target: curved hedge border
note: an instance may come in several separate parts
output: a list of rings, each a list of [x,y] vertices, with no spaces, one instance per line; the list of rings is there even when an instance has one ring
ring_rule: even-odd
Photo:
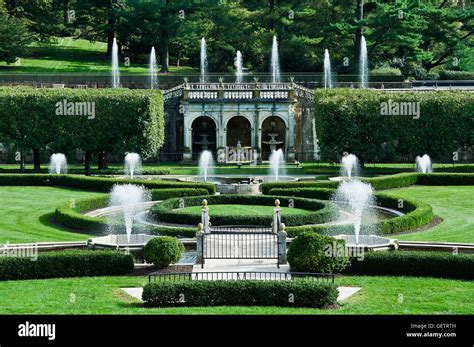
[[[435,277],[470,280],[474,280],[474,255],[470,254],[457,254],[438,252],[393,251],[391,252],[370,252],[365,254],[363,260],[359,261],[353,259],[350,266],[347,267],[344,272],[357,275],[382,276],[406,276]]]
[[[240,195],[214,195],[167,200],[154,206],[151,211],[153,216],[159,221],[164,222],[180,224],[195,225],[200,221],[199,217],[189,214],[178,213],[172,210],[182,207],[199,206],[203,199],[207,199],[208,203],[212,206],[212,204],[233,204],[262,205],[273,206],[276,196]],[[282,218],[284,223],[289,226],[293,225],[314,224],[323,223],[328,221],[333,217],[336,212],[335,207],[329,202],[311,199],[296,198],[292,200],[294,207],[308,210],[308,214],[296,215],[283,215]],[[271,225],[273,218],[271,214],[267,216],[255,215],[230,215],[228,216],[216,215],[210,214],[211,222],[215,225]],[[281,206],[290,204],[290,198],[280,198]]]
[[[360,180],[363,182],[370,183],[374,189],[379,190],[407,187],[415,184],[426,185],[431,185],[435,186],[440,185],[474,185],[474,173],[432,173],[428,174],[410,173],[401,173],[397,174],[370,178],[364,178]],[[270,194],[270,191],[275,188],[280,188],[284,189],[293,188],[337,188],[340,183],[336,181],[314,181],[310,182],[271,182],[263,183],[261,186],[263,194]]]
[[[382,220],[379,221],[373,225],[384,234],[393,234],[417,228],[429,223],[433,217],[432,207],[428,204],[414,199],[401,199],[403,203],[403,207],[399,209],[400,198],[384,193],[375,193],[377,201],[384,207],[401,210],[405,215]],[[269,191],[274,196],[287,196],[326,200],[331,198],[335,191],[331,189],[317,188],[279,189],[274,188]],[[353,225],[340,225],[334,226],[318,225],[316,226],[308,226],[288,227],[287,231],[290,237],[295,237],[306,231],[310,231],[329,235],[343,233],[353,233]]]
[[[147,284],[144,288],[142,298],[146,307],[187,306],[274,306],[323,308],[335,304],[338,296],[337,287],[333,284],[321,283],[314,281],[261,281],[250,280],[246,281],[187,281],[169,282],[165,281]],[[295,297],[293,301],[288,300],[289,295]],[[184,296],[185,301],[179,300]]]
[[[71,277],[110,276],[126,275],[134,270],[133,256],[121,252],[111,251],[56,251],[58,252],[40,253],[35,260],[29,257],[10,257],[6,256],[0,257],[0,280],[18,280]]]
[[[94,234],[102,232],[107,226],[107,219],[99,217],[91,217],[81,214],[86,211],[107,207],[109,199],[109,196],[104,197],[83,199],[73,202],[69,202],[57,207],[55,211],[55,220],[62,225],[75,229],[86,231],[87,233]],[[207,190],[202,188],[183,188],[181,189],[155,189],[151,190],[152,201],[181,197],[194,196],[200,196],[207,193]],[[161,227],[157,228],[151,228],[153,233],[162,234],[160,229],[168,235],[174,232],[178,234],[178,230],[172,228]],[[196,230],[187,230],[179,229],[181,234],[189,235]]]
[[[0,174],[0,186],[57,186],[62,187],[77,188],[94,191],[105,192],[109,192],[115,184],[125,184],[129,183],[143,186],[148,189],[181,188],[202,188],[207,190],[209,194],[215,194],[216,188],[214,184],[198,182],[177,182],[161,180],[127,179],[122,179],[103,177],[97,177],[74,175],[55,175],[33,174]]]

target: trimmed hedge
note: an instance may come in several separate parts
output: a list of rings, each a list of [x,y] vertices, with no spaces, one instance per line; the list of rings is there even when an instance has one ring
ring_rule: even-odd
[[[463,147],[473,148],[474,132],[474,93],[467,91],[433,91],[421,93],[416,91],[391,92],[382,90],[342,89],[329,90],[315,90],[315,119],[322,159],[337,162],[344,151],[355,153],[365,162],[413,162],[416,156],[427,152],[433,155],[434,159],[451,158],[452,153]],[[381,115],[383,106],[390,105],[396,103],[419,103],[420,111],[419,117],[408,115]]]
[[[428,204],[418,200],[401,198],[395,196],[382,193],[376,193],[375,195],[378,202],[381,206],[402,211],[405,215],[377,221],[373,226],[384,234],[393,234],[417,228],[429,223],[433,217],[432,207]],[[331,226],[323,225],[314,226],[308,225],[306,226],[298,226],[286,228],[290,237],[295,237],[307,231],[327,235],[342,234],[353,233],[353,225],[335,225]],[[336,190],[316,188],[280,189],[270,189],[271,194],[277,196],[286,196],[325,199],[330,199]],[[404,203],[400,208],[400,202]]]
[[[234,281],[187,281],[169,282],[165,281],[147,284],[144,288],[142,298],[147,307],[186,306],[269,306],[302,307],[325,308],[336,303],[338,293],[335,285],[326,283],[320,283],[316,281],[293,280],[287,281],[262,281],[250,280]],[[290,296],[295,299],[290,301]]]
[[[82,230],[92,234],[99,233],[103,231],[108,225],[106,218],[99,218],[86,216],[81,213],[87,211],[107,207],[109,200],[109,196],[104,197],[83,199],[73,202],[69,202],[57,207],[55,211],[55,220],[62,225],[75,229]],[[152,201],[163,200],[171,198],[201,195],[206,194],[208,190],[201,188],[193,188],[173,189],[168,188],[164,189],[155,189],[151,190]],[[178,234],[184,234],[187,236],[194,235],[195,230],[172,230],[168,233],[165,231],[170,228],[163,227],[162,231],[171,236],[175,232]],[[153,228],[152,232],[161,234],[160,228]]]
[[[53,186],[73,188],[77,188],[87,190],[103,192],[109,192],[115,184],[129,184],[141,185],[148,189],[183,188],[199,188],[206,189],[209,194],[215,194],[216,188],[214,184],[199,182],[178,182],[162,180],[126,179],[122,179],[102,177],[95,177],[75,175],[17,174],[0,174],[0,186]]]
[[[196,225],[201,219],[192,214],[177,213],[174,209],[182,207],[199,206],[204,198],[210,205],[215,204],[233,204],[262,205],[273,206],[275,199],[279,198],[275,196],[241,195],[215,195],[213,196],[201,196],[167,200],[154,206],[151,211],[155,219],[163,222],[192,225]],[[308,210],[308,214],[296,215],[286,215],[282,216],[283,221],[287,226],[295,225],[323,223],[330,220],[336,212],[335,208],[331,203],[318,200],[297,198],[293,200],[294,207]],[[211,222],[215,225],[271,225],[273,218],[271,214],[267,216],[255,215],[214,215],[210,213]],[[291,199],[287,198],[281,198],[281,206],[289,205]]]
[[[436,186],[447,185],[445,186],[454,185],[474,185],[474,174],[470,173],[431,173],[427,174],[418,174],[417,184],[424,185],[431,185]]]
[[[182,243],[175,238],[167,236],[162,237],[157,237],[148,241],[143,250],[143,254],[144,258],[147,263],[153,263],[156,267],[161,268],[165,268],[171,264],[179,261],[184,251],[184,247]]]
[[[434,277],[469,280],[474,280],[474,255],[445,253],[437,252],[394,251],[390,252],[370,252],[365,254],[362,261],[352,260],[351,265],[346,268],[345,272],[349,274],[359,275],[380,276],[407,276]]]
[[[112,251],[56,251],[58,252],[39,253],[36,260],[28,257],[0,257],[0,280],[17,280],[74,277],[109,276],[114,276],[125,275],[132,272],[134,268],[133,256],[123,253]]]

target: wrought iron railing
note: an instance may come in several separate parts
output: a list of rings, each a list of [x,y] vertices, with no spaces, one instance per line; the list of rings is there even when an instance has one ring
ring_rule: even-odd
[[[236,271],[234,272],[188,272],[162,273],[149,275],[149,282],[163,282],[194,281],[240,280],[260,280],[264,281],[279,280],[308,280],[326,283],[335,283],[335,274],[292,272],[263,272],[241,271]]]

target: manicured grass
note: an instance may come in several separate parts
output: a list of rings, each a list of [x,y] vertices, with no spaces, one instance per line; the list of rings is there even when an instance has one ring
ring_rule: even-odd
[[[88,235],[72,232],[65,228],[54,224],[52,221],[54,210],[60,204],[79,199],[102,196],[105,194],[99,193],[94,193],[70,189],[47,187],[20,187],[0,186],[0,244],[7,243],[21,243],[47,241],[75,241],[88,239]]]
[[[405,188],[387,191],[387,193],[402,197],[416,199],[426,202],[432,206],[435,214],[443,218],[443,222],[435,227],[419,232],[402,235],[397,235],[396,239],[415,241],[436,241],[455,242],[474,243],[474,186],[414,186]]]
[[[321,310],[305,308],[249,307],[145,308],[136,300],[118,289],[122,287],[138,287],[147,283],[147,277],[108,277],[13,281],[0,282],[0,314],[474,314],[474,307],[465,303],[474,302],[474,282],[426,278],[390,277],[357,277],[336,278],[337,285],[362,287],[362,290],[343,303],[341,308],[336,310]]]
[[[56,43],[45,45],[32,44],[30,48],[30,55],[21,59],[19,63],[8,65],[4,63],[0,63],[0,74],[72,74],[85,75],[83,74],[103,75],[110,74],[111,67],[110,58],[106,57],[107,44],[103,42],[91,42],[86,40],[69,38],[59,38]],[[132,59],[128,68],[121,63],[121,73],[125,75],[149,75],[147,63],[137,63]],[[170,67],[170,72],[175,73],[194,72],[194,69],[187,67]]]
[[[231,204],[226,205],[222,204],[222,205],[217,204],[215,205],[209,205],[209,211],[210,215],[227,216],[243,216],[247,215],[258,216],[271,216],[273,213],[274,206],[245,205]],[[295,208],[281,207],[281,211],[282,215],[298,215],[307,214],[311,212],[306,210]],[[193,215],[200,216],[202,207],[200,206],[192,206],[174,210],[178,213],[192,214]]]

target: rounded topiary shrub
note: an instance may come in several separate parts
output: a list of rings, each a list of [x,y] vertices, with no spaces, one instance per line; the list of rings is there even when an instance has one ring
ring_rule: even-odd
[[[179,261],[184,251],[184,247],[182,243],[177,239],[173,237],[164,236],[162,237],[157,237],[149,241],[144,248],[143,254],[144,258],[147,263],[152,263],[159,268],[163,268]]]
[[[294,239],[290,244],[287,255],[287,259],[290,265],[292,271],[301,272],[332,273],[340,272],[345,269],[348,263],[348,259],[344,240],[340,240],[327,236],[322,235],[312,232],[305,232]]]

